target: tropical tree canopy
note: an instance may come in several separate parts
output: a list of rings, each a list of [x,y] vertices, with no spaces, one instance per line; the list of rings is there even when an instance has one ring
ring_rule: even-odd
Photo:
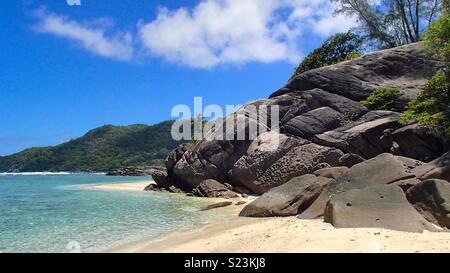
[[[420,40],[421,33],[435,20],[439,17],[440,10],[445,0],[350,0],[330,0],[337,3],[336,14],[344,14],[350,16],[355,16],[360,24],[358,29],[361,35],[374,42],[375,46],[379,48],[390,48],[401,45],[416,42]]]

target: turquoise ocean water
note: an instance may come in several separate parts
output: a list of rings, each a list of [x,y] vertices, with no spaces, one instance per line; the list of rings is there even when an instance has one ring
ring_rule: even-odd
[[[142,181],[147,178],[123,177],[109,177],[98,174],[42,175],[19,175],[13,176],[0,174],[0,252],[101,252],[126,243],[183,229],[187,229],[206,224],[219,217],[215,212],[200,212],[199,210],[210,202],[199,198],[186,197],[182,195],[147,192],[93,190],[88,187],[94,185]]]

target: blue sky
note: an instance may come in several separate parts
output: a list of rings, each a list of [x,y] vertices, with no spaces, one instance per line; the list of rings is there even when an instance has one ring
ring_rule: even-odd
[[[105,124],[126,125],[138,123],[153,124],[170,118],[172,106],[179,104],[192,105],[194,96],[203,96],[203,104],[236,105],[254,99],[266,97],[285,83],[302,57],[332,33],[344,31],[355,24],[353,18],[335,17],[331,15],[333,8],[328,0],[251,0],[157,1],[81,0],[81,6],[69,6],[65,0],[19,0],[0,2],[0,22],[2,26],[0,33],[0,155],[12,154],[28,147],[55,145],[82,135],[91,129]]]

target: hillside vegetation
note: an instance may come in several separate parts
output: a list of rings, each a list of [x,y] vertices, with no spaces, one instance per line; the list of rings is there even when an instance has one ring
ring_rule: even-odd
[[[85,135],[77,139],[53,147],[31,148],[10,156],[0,157],[0,172],[67,171],[107,171],[118,168],[139,165],[160,164],[168,152],[182,143],[173,140],[170,133],[173,121],[166,121],[152,126],[144,125],[116,126],[108,125],[91,130]]]

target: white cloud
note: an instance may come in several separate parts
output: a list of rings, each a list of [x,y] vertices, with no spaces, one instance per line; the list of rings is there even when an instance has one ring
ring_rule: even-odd
[[[112,27],[112,22],[104,19],[98,19],[89,23],[81,23],[68,18],[41,10],[37,16],[41,21],[35,26],[37,31],[51,34],[71,40],[83,48],[98,55],[119,60],[131,60],[136,57],[136,52],[145,52],[173,63],[199,68],[209,68],[224,64],[239,64],[251,62],[269,63],[279,61],[297,63],[302,55],[302,42],[314,36],[323,38],[337,32],[346,31],[355,25],[356,20],[341,15],[336,17],[332,15],[334,7],[330,0],[201,0],[192,8],[183,7],[172,10],[162,7],[157,10],[156,18],[152,21],[140,20],[137,26],[135,37],[130,33],[111,33],[106,31]]]
[[[183,8],[172,10],[160,7],[155,20],[148,22],[139,22],[139,37],[143,44],[153,55],[161,57],[175,63],[179,63],[193,67],[207,68],[226,63],[244,63],[252,61],[263,62],[286,61],[297,62],[301,53],[301,44],[302,34],[306,31],[321,36],[326,36],[336,32],[345,31],[354,26],[355,19],[342,16],[332,17],[333,7],[329,0],[204,0],[191,9]]]
[[[132,60],[134,52],[132,41],[132,35],[129,33],[118,33],[111,35],[106,35],[107,27],[111,24],[110,20],[104,19],[99,19],[94,22],[83,24],[55,14],[47,12],[44,10],[40,10],[35,13],[40,22],[33,28],[38,32],[47,33],[71,40],[86,50],[98,55],[105,57],[123,61]]]

